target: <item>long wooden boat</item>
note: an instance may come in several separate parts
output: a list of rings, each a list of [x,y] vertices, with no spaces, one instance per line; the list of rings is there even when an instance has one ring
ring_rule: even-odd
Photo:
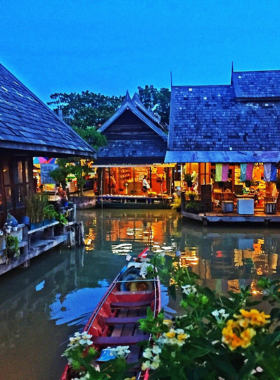
[[[150,307],[156,317],[161,308],[161,302],[160,283],[157,275],[152,279],[145,279],[140,276],[140,269],[145,258],[147,249],[145,249],[138,257],[135,261],[129,262],[120,272],[114,280],[92,314],[84,329],[89,334],[91,334],[94,348],[100,351],[106,347],[123,346],[129,346],[130,352],[127,358],[127,363],[135,363],[142,355],[142,348],[137,343],[144,340],[148,340],[152,337],[140,331],[138,320],[147,316],[147,309]],[[77,377],[77,372],[73,373],[71,367],[67,365],[60,380],[69,380]],[[137,380],[148,378],[148,374],[143,374],[140,369],[136,370],[131,376],[135,376]]]

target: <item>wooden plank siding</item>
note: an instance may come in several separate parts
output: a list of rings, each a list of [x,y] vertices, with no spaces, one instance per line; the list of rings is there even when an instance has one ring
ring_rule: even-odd
[[[140,163],[144,164],[163,163],[166,151],[167,142],[153,130],[129,110],[127,110],[103,132],[107,139],[107,146],[99,150],[97,163],[110,164],[118,163],[127,164]]]

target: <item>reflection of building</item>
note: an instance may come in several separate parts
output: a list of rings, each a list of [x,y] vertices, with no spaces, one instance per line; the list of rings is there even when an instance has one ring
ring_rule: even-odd
[[[107,137],[107,145],[98,151],[98,158],[96,163],[99,168],[99,186],[100,190],[99,194],[126,195],[143,195],[142,186],[144,176],[146,175],[152,192],[155,194],[162,195],[166,193],[171,194],[172,165],[164,164],[164,158],[166,150],[167,140],[167,135],[159,118],[151,111],[145,108],[137,94],[131,99],[128,92],[122,105],[110,119],[98,130]]]
[[[24,198],[34,192],[33,171],[33,164],[32,160],[33,156],[45,156],[58,157],[79,156],[92,157],[94,153],[93,149],[83,140],[28,89],[20,82],[7,70],[0,64],[0,77],[1,81],[0,94],[0,133],[1,137],[0,142],[1,155],[0,162],[0,225],[3,225],[8,212],[17,218],[21,218],[25,213]]]
[[[280,240],[277,230],[262,231],[250,230],[247,233],[241,230],[223,229],[209,229],[202,231],[198,228],[188,226],[187,228],[183,227],[182,232],[182,237],[179,246],[182,253],[189,250],[191,246],[197,250],[198,264],[190,269],[198,274],[203,281],[204,285],[210,284],[212,288],[223,292],[232,291],[239,291],[240,288],[248,285],[253,280],[251,288],[254,289],[254,294],[258,294],[256,287],[257,279],[262,276],[274,277],[279,275],[280,269],[279,261],[280,253]]]

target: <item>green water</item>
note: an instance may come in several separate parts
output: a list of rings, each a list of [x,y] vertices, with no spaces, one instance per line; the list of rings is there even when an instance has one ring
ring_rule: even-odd
[[[52,250],[32,260],[29,268],[15,270],[0,277],[0,380],[58,380],[64,368],[65,360],[61,355],[65,348],[70,335],[83,328],[90,315],[111,282],[125,263],[125,256],[127,252],[139,253],[147,246],[155,250],[165,249],[167,255],[171,257],[177,249],[182,253],[181,265],[187,265],[201,276],[203,282],[220,292],[225,292],[229,289],[236,291],[242,286],[251,283],[254,291],[254,282],[260,275],[279,276],[280,238],[277,228],[248,227],[220,226],[204,228],[199,224],[183,222],[179,214],[169,210],[97,210],[78,212],[78,220],[84,220],[87,243],[86,247],[73,249],[63,248]],[[162,302],[167,314],[172,315],[176,307],[174,301],[170,300],[163,285],[162,290]]]

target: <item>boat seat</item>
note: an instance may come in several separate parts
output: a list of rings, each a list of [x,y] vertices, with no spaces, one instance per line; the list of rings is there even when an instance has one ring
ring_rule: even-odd
[[[109,346],[128,345],[135,344],[137,343],[148,339],[148,334],[136,334],[138,335],[129,336],[109,337],[92,337],[91,339],[94,345],[101,346]]]
[[[146,301],[130,302],[114,302],[110,304],[111,308],[120,308],[118,309],[125,308],[139,308],[139,307],[151,305],[151,300],[144,300]]]
[[[120,324],[134,324],[138,322],[140,318],[146,318],[146,315],[141,315],[143,316],[127,317],[109,317],[104,319],[105,324],[111,325]]]

